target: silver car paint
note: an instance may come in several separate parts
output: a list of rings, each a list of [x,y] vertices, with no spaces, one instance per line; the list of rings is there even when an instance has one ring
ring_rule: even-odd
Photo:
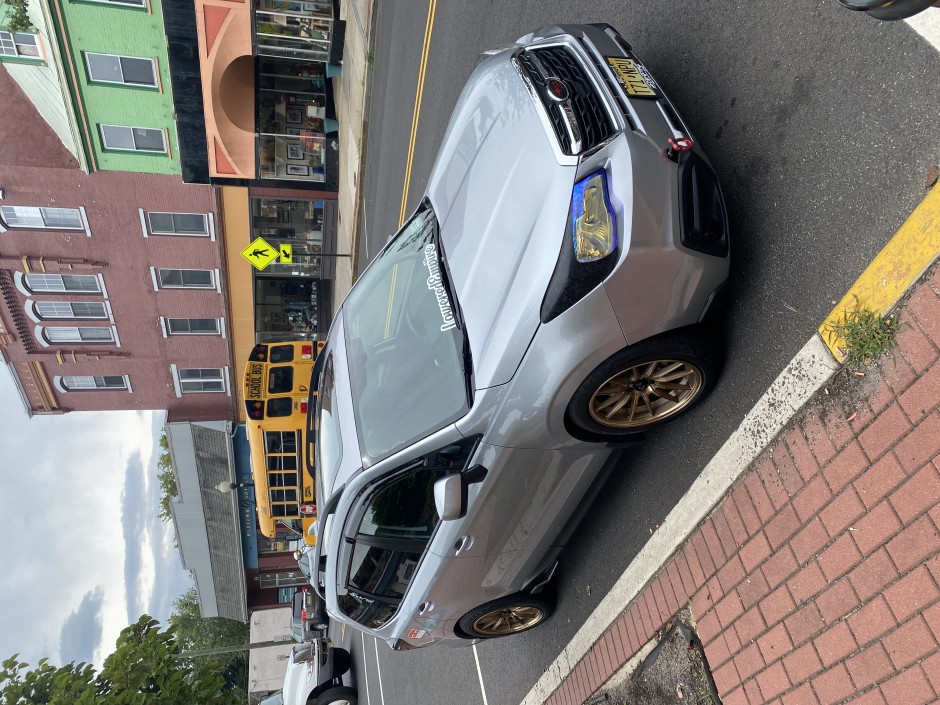
[[[620,349],[659,332],[697,321],[714,289],[727,279],[729,258],[719,259],[687,250],[679,243],[677,169],[661,152],[671,128],[652,101],[627,101],[603,86],[601,92],[630,113],[636,130],[627,129],[576,167],[576,159],[559,154],[539,109],[512,65],[510,51],[487,58],[471,78],[458,103],[427,190],[441,223],[441,235],[470,338],[477,391],[468,416],[356,475],[356,459],[344,456],[339,481],[348,483],[335,516],[353,517],[367,497],[360,492],[402,463],[466,436],[482,435],[484,440],[469,463],[485,465],[486,479],[469,487],[466,518],[440,523],[396,615],[377,630],[353,625],[392,644],[415,628],[426,632],[407,640],[414,645],[455,638],[454,626],[462,615],[485,601],[521,590],[542,566],[543,558],[594,481],[610,451],[573,439],[564,427],[564,409],[579,384],[602,361]],[[567,216],[573,182],[601,166],[607,169],[622,251],[616,270],[601,285],[547,325],[538,322],[539,307],[566,234]],[[340,558],[329,562],[327,574],[327,609],[347,623],[338,609],[335,589],[346,549],[342,534],[356,530],[353,522],[331,532],[326,553]],[[603,54],[623,54],[601,30],[565,29],[587,33]],[[330,333],[329,348],[343,365],[343,326],[339,322]],[[341,409],[345,448],[356,449],[354,423]],[[352,405],[347,378],[337,372],[339,402]],[[553,37],[534,41],[569,43],[590,64],[585,48],[570,37]],[[498,77],[498,91],[489,84],[489,74]]]

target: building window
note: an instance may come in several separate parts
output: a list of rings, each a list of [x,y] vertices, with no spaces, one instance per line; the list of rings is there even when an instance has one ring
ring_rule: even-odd
[[[62,376],[62,386],[68,391],[85,391],[92,390],[125,391],[129,390],[129,381],[126,376],[120,375],[109,375],[105,376]]]
[[[185,393],[224,392],[225,388],[223,369],[219,368],[178,368],[180,392]]]
[[[123,6],[141,9],[146,9],[148,6],[147,0],[87,0],[85,1],[109,5]]]
[[[31,292],[47,292],[51,293],[60,292],[88,293],[97,294],[101,293],[100,279],[95,275],[25,274],[26,285]]]
[[[49,343],[57,344],[64,343],[114,343],[114,337],[112,329],[108,327],[44,327],[43,334]]]
[[[43,57],[39,38],[36,34],[26,33],[14,33],[4,30],[0,30],[0,57],[32,59],[41,60]]]
[[[166,136],[163,129],[100,124],[99,126],[104,147],[111,150],[167,154]]]
[[[85,226],[81,211],[76,208],[55,208],[20,206],[0,206],[0,213],[8,228],[28,228],[61,230],[65,229],[84,230]]]
[[[35,303],[35,311],[40,319],[108,319],[108,314],[105,304],[101,302],[66,302],[40,301]]]
[[[147,217],[150,234],[161,235],[209,236],[209,232],[207,215],[201,214],[157,212],[148,212]]]
[[[158,269],[158,273],[160,288],[184,288],[207,289],[215,288],[214,274],[212,270],[170,269]]]
[[[156,65],[154,59],[85,52],[85,58],[87,70],[91,81],[96,82],[148,87],[157,88],[157,80]]]
[[[168,332],[173,335],[219,335],[221,331],[219,319],[215,318],[168,318],[166,321]]]

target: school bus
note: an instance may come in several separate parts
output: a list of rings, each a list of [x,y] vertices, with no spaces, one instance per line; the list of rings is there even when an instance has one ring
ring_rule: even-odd
[[[313,362],[325,343],[312,341],[258,344],[251,350],[244,377],[244,396],[247,416],[246,427],[260,533],[274,539],[278,524],[296,529],[299,521],[305,543],[314,546],[316,539],[306,533],[316,518],[316,501],[313,476],[305,470],[303,460],[307,407],[310,402],[309,387]]]

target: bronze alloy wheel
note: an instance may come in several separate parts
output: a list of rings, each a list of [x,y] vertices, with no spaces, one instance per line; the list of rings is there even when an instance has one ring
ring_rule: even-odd
[[[614,428],[638,428],[657,422],[679,413],[697,398],[703,386],[703,375],[698,366],[686,361],[668,359],[643,362],[630,367],[609,378],[599,386],[590,399],[589,410],[591,417],[601,425]]]
[[[493,610],[477,618],[473,623],[473,630],[480,635],[486,637],[495,637],[508,635],[526,630],[539,624],[545,618],[545,612],[538,607],[529,605],[518,605]]]

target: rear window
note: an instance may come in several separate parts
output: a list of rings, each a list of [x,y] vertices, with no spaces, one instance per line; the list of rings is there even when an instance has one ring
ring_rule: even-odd
[[[274,363],[283,363],[293,361],[294,357],[294,345],[271,345],[269,348],[269,362]]]
[[[267,417],[271,418],[276,417],[286,417],[291,415],[293,411],[293,399],[290,397],[269,399],[267,403]]]
[[[421,553],[367,545],[359,541],[355,547],[350,565],[350,573],[348,584],[350,588],[381,597],[400,599],[405,592],[421,557]]]
[[[293,367],[289,366],[282,366],[278,367],[271,367],[269,371],[268,386],[268,394],[283,394],[293,392]]]

